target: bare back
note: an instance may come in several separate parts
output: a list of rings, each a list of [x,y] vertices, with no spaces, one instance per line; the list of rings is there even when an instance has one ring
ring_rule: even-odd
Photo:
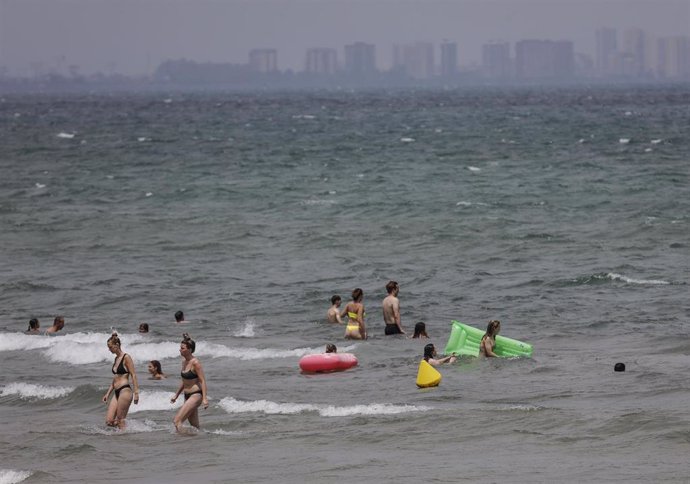
[[[383,316],[385,324],[390,325],[395,325],[400,326],[400,319],[399,298],[391,294],[384,298],[382,303],[383,311]]]

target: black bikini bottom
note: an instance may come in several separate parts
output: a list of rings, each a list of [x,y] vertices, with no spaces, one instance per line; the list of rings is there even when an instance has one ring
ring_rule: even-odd
[[[126,388],[130,389],[131,392],[131,386],[128,384],[127,384],[115,389],[114,388],[115,397],[116,399],[120,399],[119,398],[120,391]]]
[[[186,402],[191,396],[197,394],[201,394],[203,397],[203,392],[200,390],[199,390],[192,392],[188,393],[184,393],[184,398]]]

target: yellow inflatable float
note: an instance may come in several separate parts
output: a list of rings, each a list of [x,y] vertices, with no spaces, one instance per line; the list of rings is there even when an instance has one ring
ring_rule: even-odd
[[[442,377],[441,373],[437,371],[434,367],[425,360],[421,360],[419,366],[416,382],[417,386],[421,388],[432,387],[438,386],[440,384]]]

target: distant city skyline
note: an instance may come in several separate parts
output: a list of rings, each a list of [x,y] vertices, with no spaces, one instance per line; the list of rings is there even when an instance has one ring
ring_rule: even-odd
[[[458,66],[482,65],[484,45],[496,41],[509,42],[513,57],[516,43],[525,40],[572,41],[576,53],[585,53],[594,59],[597,53],[596,32],[603,27],[615,29],[621,34],[626,29],[639,28],[656,37],[690,36],[690,2],[683,0],[642,1],[628,0],[575,1],[571,0],[501,0],[493,1],[381,0],[375,1],[353,0],[232,0],[226,2],[207,0],[35,0],[0,0],[0,65],[12,75],[33,75],[36,71],[150,75],[165,60],[183,58],[199,62],[248,64],[251,50],[276,49],[276,69],[305,71],[308,49],[335,49],[340,63],[345,59],[345,46],[359,42],[376,45],[376,67],[385,71],[395,66],[395,47],[432,44],[437,65],[441,66],[441,46],[445,41],[456,45]]]

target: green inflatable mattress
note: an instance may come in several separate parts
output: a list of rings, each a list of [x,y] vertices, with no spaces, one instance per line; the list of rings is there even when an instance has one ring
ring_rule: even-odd
[[[475,357],[479,356],[479,348],[481,339],[486,331],[478,329],[457,321],[452,321],[451,331],[448,342],[445,348],[445,355],[454,354],[459,356],[466,355]],[[532,346],[526,343],[516,340],[498,335],[496,341],[494,352],[501,357],[532,357]]]

